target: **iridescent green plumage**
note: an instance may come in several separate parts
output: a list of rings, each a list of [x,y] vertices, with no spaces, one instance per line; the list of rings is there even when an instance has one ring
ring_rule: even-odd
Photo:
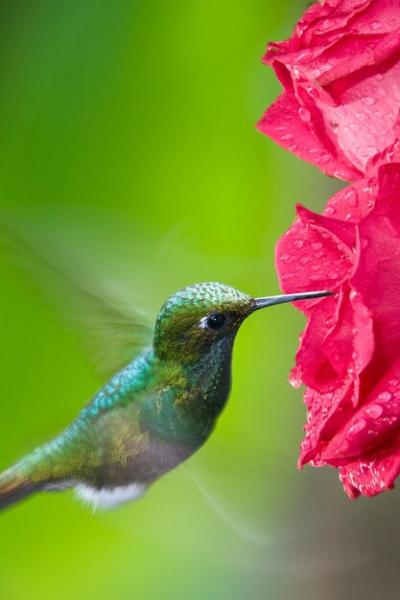
[[[217,283],[204,283],[188,287],[172,296],[163,306],[156,320],[152,344],[107,383],[88,406],[82,410],[75,422],[53,441],[37,449],[0,476],[0,507],[5,506],[35,491],[61,489],[76,487],[83,497],[108,505],[136,497],[151,483],[186,459],[204,443],[212,431],[229,395],[231,376],[231,360],[234,338],[243,320],[255,310],[264,306],[294,299],[286,296],[257,300],[230,287]],[[310,293],[302,296],[311,297],[327,293]]]

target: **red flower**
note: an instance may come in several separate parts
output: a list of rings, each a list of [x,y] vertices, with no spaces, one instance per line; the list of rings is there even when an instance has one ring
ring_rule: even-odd
[[[393,143],[399,123],[400,95],[400,9],[398,0],[327,0],[314,4],[304,13],[289,40],[270,44],[263,61],[272,65],[285,91],[266,112],[258,125],[259,129],[277,142],[303,159],[316,165],[327,174],[353,181],[365,175],[369,160]]]
[[[372,496],[392,487],[400,470],[400,163],[378,165],[372,175],[341,191],[330,199],[323,215],[317,215],[299,206],[297,220],[278,243],[276,261],[282,288],[286,292],[328,288],[334,292],[333,296],[310,303],[298,303],[298,307],[308,316],[308,322],[302,337],[291,379],[294,385],[306,384],[305,402],[309,412],[300,458],[300,465],[310,462],[316,466],[329,465],[339,468],[340,478],[348,495],[353,499],[360,494]]]

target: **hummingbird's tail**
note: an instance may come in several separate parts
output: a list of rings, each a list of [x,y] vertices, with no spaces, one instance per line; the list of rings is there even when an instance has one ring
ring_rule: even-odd
[[[34,483],[19,470],[17,465],[0,474],[0,510],[19,501],[35,492],[40,491],[45,487],[41,482]]]
[[[48,444],[37,449],[15,464],[5,471],[0,474],[0,510],[20,501],[29,496],[37,492],[63,490],[74,485],[69,477],[70,470],[64,466],[62,458],[52,452],[52,445]]]

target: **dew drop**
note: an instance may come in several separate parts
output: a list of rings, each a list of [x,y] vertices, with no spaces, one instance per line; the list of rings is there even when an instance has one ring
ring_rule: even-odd
[[[367,106],[371,106],[375,104],[375,98],[371,96],[367,96],[362,99],[363,103]]]
[[[379,432],[373,429],[369,429],[367,432],[368,436],[372,437],[376,437],[379,433]]]
[[[319,158],[319,162],[323,164],[327,163],[330,159],[330,155],[328,154],[324,154]]]
[[[299,67],[295,66],[293,68],[293,75],[295,79],[299,79],[301,75]]]
[[[297,248],[302,248],[304,244],[303,240],[298,239],[294,241],[294,246]]]
[[[357,435],[362,431],[364,430],[367,425],[367,421],[363,418],[360,418],[351,426],[348,432],[348,437],[352,437]]]
[[[387,402],[392,398],[392,394],[390,392],[386,391],[385,391],[381,393],[380,393],[378,397],[378,401],[379,400],[382,402]]]
[[[350,446],[349,447],[349,443],[347,441],[343,441],[341,445],[340,452],[340,453],[344,453],[348,451]]]
[[[328,215],[332,215],[336,213],[336,209],[334,207],[330,206],[325,210],[325,214]]]
[[[383,411],[383,407],[378,404],[372,404],[366,408],[365,411],[367,415],[374,419],[378,418],[382,415]]]
[[[370,23],[371,29],[375,31],[381,28],[381,23],[378,21],[374,21]]]
[[[335,271],[331,271],[329,272],[328,273],[328,278],[334,280],[338,278],[338,273]]]
[[[357,193],[354,189],[350,189],[346,197],[347,201],[350,206],[355,207],[358,205],[358,197]]]
[[[311,86],[308,86],[307,89],[308,94],[314,99],[317,99],[319,96],[318,91],[315,87]]]
[[[299,117],[303,122],[309,122],[311,119],[311,114],[309,110],[303,107],[300,107],[298,111]]]
[[[281,141],[288,141],[292,139],[293,138],[293,134],[289,133],[281,136]]]
[[[297,371],[298,370],[293,370],[290,374],[289,378],[289,382],[291,386],[295,389],[299,389],[302,385],[302,381],[300,375]]]
[[[308,256],[305,255],[301,257],[299,261],[300,263],[300,264],[304,265],[308,263],[309,263],[310,260]]]
[[[368,154],[373,155],[377,154],[379,151],[377,150],[379,149],[374,146],[368,146],[367,149]]]
[[[279,257],[282,262],[286,264],[288,264],[294,261],[294,257],[288,254],[284,254]]]

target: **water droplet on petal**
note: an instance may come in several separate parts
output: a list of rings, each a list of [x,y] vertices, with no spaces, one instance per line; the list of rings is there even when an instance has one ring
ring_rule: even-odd
[[[377,150],[379,149],[374,146],[368,146],[367,149],[368,154],[373,155],[377,154],[379,151]]]
[[[295,65],[293,68],[292,72],[295,79],[299,79],[301,75],[299,67]]]
[[[374,97],[371,96],[367,96],[363,98],[363,102],[366,106],[370,106],[374,105],[376,101]]]
[[[334,280],[338,278],[338,273],[335,271],[330,271],[328,274],[328,278],[332,279],[333,280]]]
[[[356,207],[358,204],[358,197],[357,193],[354,189],[350,189],[347,194],[346,197],[346,199],[349,205],[353,207]]]
[[[354,422],[354,423],[350,428],[348,432],[348,437],[353,437],[357,435],[362,431],[364,430],[367,425],[367,421],[363,418],[361,418]]]
[[[371,29],[375,31],[381,28],[381,23],[378,21],[374,21],[370,23]]]
[[[392,394],[390,392],[386,391],[385,391],[381,393],[380,393],[378,397],[378,401],[379,400],[382,402],[387,402],[392,398]]]
[[[289,133],[288,134],[282,135],[281,138],[282,141],[287,141],[292,139],[293,138],[293,134]]]
[[[288,254],[284,254],[279,257],[279,258],[283,263],[288,264],[294,261],[295,259],[294,257]]]
[[[316,99],[318,98],[319,94],[318,95],[318,91],[315,87],[311,86],[307,86],[306,89],[311,98]],[[316,151],[319,152],[319,150]]]
[[[316,250],[321,248],[322,247],[322,243],[319,242],[315,242],[311,244],[312,248]]]
[[[296,248],[302,248],[304,244],[303,240],[298,239],[294,241],[294,246],[295,244]]]
[[[300,388],[302,384],[302,380],[301,379],[300,374],[297,369],[293,369],[290,374],[289,377],[289,382],[292,387],[296,389]]]
[[[378,404],[372,404],[365,409],[366,414],[372,418],[375,419],[379,418],[381,416],[383,412],[383,407]]]
[[[323,164],[327,163],[330,159],[330,155],[328,154],[324,154],[322,155],[321,155],[318,162],[322,163]]]
[[[344,453],[348,451],[350,446],[348,442],[344,440],[342,443],[339,451],[341,452],[339,453]]]
[[[309,110],[303,107],[300,107],[298,111],[299,116],[302,121],[305,122],[309,122],[311,119],[311,114]]]
[[[325,214],[327,215],[331,215],[335,214],[336,210],[334,207],[330,206],[325,210]]]

